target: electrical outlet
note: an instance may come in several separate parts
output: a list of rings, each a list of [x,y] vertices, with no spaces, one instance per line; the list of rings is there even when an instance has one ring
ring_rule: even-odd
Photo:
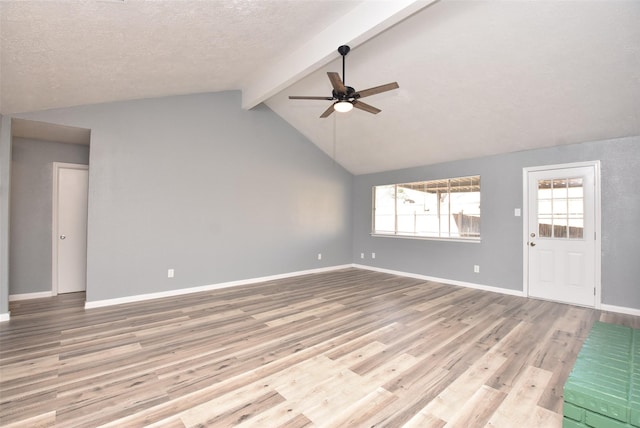
[[[479,273],[480,271],[480,266],[478,265],[474,265],[474,273]]]
[[[365,255],[364,253],[361,253],[360,258],[363,259],[364,259]]]
[[[375,252],[372,252],[371,254],[371,258],[374,259],[376,258],[376,256]]]
[[[317,259],[320,260],[322,260],[322,254],[320,253],[318,253]]]
[[[168,269],[167,276],[169,278],[174,278],[174,273],[175,275],[174,269]]]

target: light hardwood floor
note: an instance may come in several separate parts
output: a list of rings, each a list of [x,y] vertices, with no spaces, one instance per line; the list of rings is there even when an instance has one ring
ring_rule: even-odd
[[[0,426],[122,427],[153,426],[161,427],[232,426],[277,427],[373,427],[561,427],[562,387],[592,323],[598,319],[640,328],[639,318],[537,300],[515,297],[356,269],[348,269],[252,285],[84,311],[84,294],[63,295],[53,298],[11,302],[11,321],[0,324]]]

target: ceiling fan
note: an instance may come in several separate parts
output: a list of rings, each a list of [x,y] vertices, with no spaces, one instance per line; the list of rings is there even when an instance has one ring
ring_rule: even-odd
[[[315,96],[289,96],[289,99],[314,100],[325,100],[334,102],[328,109],[323,112],[320,118],[326,118],[335,111],[342,112],[348,112],[354,107],[368,112],[374,114],[378,114],[381,110],[363,102],[359,99],[366,97],[399,88],[398,82],[394,82],[359,91],[357,91],[352,87],[345,85],[345,58],[351,49],[347,45],[343,45],[338,48],[338,51],[342,57],[342,80],[337,72],[327,72],[328,76],[333,88],[331,97]]]

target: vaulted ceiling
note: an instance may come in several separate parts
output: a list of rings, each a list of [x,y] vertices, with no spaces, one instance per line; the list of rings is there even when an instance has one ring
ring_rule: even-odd
[[[640,134],[640,1],[408,1],[287,0],[147,1],[132,0],[0,1],[0,113],[7,114],[120,100],[239,89],[243,94],[243,108],[253,108],[261,101],[355,175],[529,149]],[[401,88],[365,99],[383,111],[376,116],[360,110],[318,118],[331,102],[288,100],[288,95],[331,95],[327,71],[341,72],[341,58],[335,49],[343,43],[353,47],[346,59],[346,84],[360,90],[396,80]]]

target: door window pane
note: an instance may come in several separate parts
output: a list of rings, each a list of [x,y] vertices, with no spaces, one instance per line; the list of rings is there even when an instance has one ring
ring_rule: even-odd
[[[556,179],[552,181],[552,194],[554,199],[566,199],[567,195],[568,181],[565,179]]]
[[[582,239],[584,230],[584,220],[581,216],[581,218],[569,218],[569,238],[574,239]]]
[[[584,203],[583,180],[579,177],[574,178],[561,178],[550,180],[538,180],[538,236],[546,238],[573,239],[582,239],[584,227]]]

